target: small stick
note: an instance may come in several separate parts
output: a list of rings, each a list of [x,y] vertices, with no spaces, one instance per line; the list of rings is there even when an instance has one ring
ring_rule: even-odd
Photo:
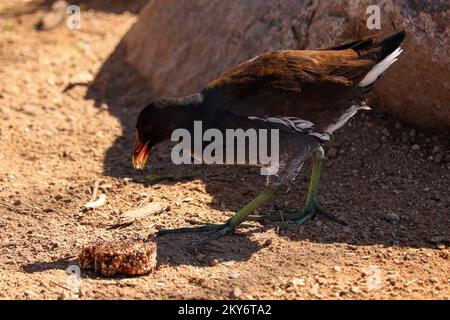
[[[151,229],[161,222],[161,219],[159,219],[159,220],[149,226],[148,229]]]
[[[90,202],[94,201],[96,199],[100,183],[100,179],[96,179],[94,183],[94,186],[92,192],[92,196]]]
[[[99,198],[97,200],[88,202],[88,203],[84,205],[84,207],[90,209],[94,209],[104,205],[106,202],[106,195],[104,194],[100,194]]]
[[[56,282],[52,280],[50,280],[50,282],[57,286],[69,291],[71,290],[71,289],[65,286],[61,285]]]

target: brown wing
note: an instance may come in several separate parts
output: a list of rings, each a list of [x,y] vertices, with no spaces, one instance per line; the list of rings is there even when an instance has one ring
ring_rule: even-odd
[[[376,62],[371,60],[362,58],[356,51],[350,49],[346,50],[316,51],[300,51],[290,50],[269,52],[234,67],[209,84],[204,91],[205,96],[212,92],[221,108],[245,115],[261,116],[270,115],[280,115],[297,116],[315,122],[307,116],[314,110],[324,110],[351,98],[357,85],[371,69]]]

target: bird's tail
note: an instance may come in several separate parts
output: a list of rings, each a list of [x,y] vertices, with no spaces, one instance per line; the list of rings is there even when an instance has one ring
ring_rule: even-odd
[[[402,53],[403,49],[400,48],[400,44],[404,41],[406,35],[405,31],[403,31],[392,35],[379,42],[372,43],[368,46],[364,48],[353,48],[357,51],[364,57],[373,60],[377,62],[374,66],[359,83],[359,86],[363,87],[367,87],[371,85],[397,60],[399,55]]]

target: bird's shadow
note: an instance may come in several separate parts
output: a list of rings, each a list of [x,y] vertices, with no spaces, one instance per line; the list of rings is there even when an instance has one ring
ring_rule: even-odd
[[[346,228],[320,217],[302,226],[295,226],[284,231],[279,235],[295,241],[306,240],[324,243],[346,243],[356,245],[373,245],[415,247],[427,247],[432,245],[427,241],[434,235],[447,233],[450,228],[450,221],[446,215],[449,205],[444,193],[439,200],[433,200],[416,185],[408,187],[403,180],[405,175],[410,175],[409,181],[428,179],[427,172],[431,170],[440,175],[446,172],[439,164],[430,163],[421,171],[412,169],[421,159],[406,156],[396,171],[373,178],[372,174],[388,171],[386,159],[398,157],[393,151],[402,144],[392,133],[387,143],[380,143],[382,130],[394,130],[394,121],[390,120],[383,114],[375,112],[371,117],[372,129],[366,129],[362,115],[354,117],[352,128],[345,128],[336,136],[332,146],[338,148],[340,152],[326,166],[320,190],[326,205],[341,213],[341,217],[351,223]],[[153,182],[144,179],[147,173],[139,173],[132,169],[129,156],[134,142],[136,116],[146,103],[155,98],[151,84],[132,66],[126,63],[124,56],[125,50],[122,41],[103,64],[89,88],[85,98],[95,100],[95,105],[99,107],[106,104],[108,112],[119,120],[123,128],[123,134],[107,150],[104,162],[104,174],[116,178],[131,178],[151,187]],[[150,162],[151,174],[178,175],[201,172],[195,179],[201,179],[205,185],[206,192],[215,198],[210,207],[215,210],[224,211],[224,203],[227,211],[238,209],[264,188],[265,178],[257,174],[258,170],[246,169],[236,166],[176,166],[170,162],[170,145],[166,144],[157,150]],[[168,261],[172,264],[200,264],[194,256],[187,256],[182,247],[187,246],[186,237],[202,237],[194,234],[193,236],[167,236],[160,240],[160,253],[162,261]],[[287,192],[282,192],[277,198],[278,203],[292,207],[302,207],[307,185],[308,166],[306,166],[297,184]],[[249,239],[248,235],[238,237],[237,243],[233,244],[230,251],[223,253],[226,259],[235,259],[238,255],[234,250],[245,250],[240,259],[247,259],[253,251],[259,250],[260,246]],[[400,219],[400,223],[389,221],[385,216],[392,212]],[[175,181],[160,181],[156,183],[170,185],[183,182]],[[361,151],[356,147],[361,144],[373,144]],[[234,237],[224,237],[223,241],[230,242]],[[262,228],[278,227],[276,223]],[[429,212],[432,205],[439,209]],[[411,197],[416,197],[416,201],[410,201]]]

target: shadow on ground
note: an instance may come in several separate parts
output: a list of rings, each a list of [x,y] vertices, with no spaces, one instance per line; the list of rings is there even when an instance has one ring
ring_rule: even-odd
[[[434,139],[448,148],[448,140],[430,132],[421,133],[406,143],[401,139],[402,133],[417,129],[404,124],[398,125],[386,115],[375,112],[369,116],[357,116],[351,121],[352,125],[341,130],[336,136],[332,146],[340,152],[326,165],[321,189],[323,206],[338,212],[343,219],[349,222],[349,226],[343,227],[320,217],[302,226],[295,226],[284,231],[280,236],[298,241],[306,240],[324,243],[346,243],[354,245],[372,245],[418,247],[431,246],[430,239],[435,235],[447,234],[450,229],[448,191],[444,181],[450,177],[445,165],[426,160],[426,153],[412,152],[410,146],[416,140],[428,141]],[[94,99],[98,107],[106,103],[109,113],[119,119],[123,128],[123,136],[117,139],[107,151],[104,164],[105,174],[117,178],[129,177],[144,184],[151,185],[145,178],[146,173],[140,173],[133,170],[130,163],[130,153],[133,145],[135,132],[134,125],[139,110],[154,97],[151,85],[131,66],[126,63],[124,57],[124,46],[122,41],[100,69],[86,95],[86,99]],[[256,169],[243,169],[238,167],[190,166],[174,166],[170,161],[169,144],[158,149],[150,161],[151,173],[169,175],[198,172],[206,187],[206,192],[218,200],[213,203],[225,204],[228,210],[237,210],[263,189],[265,180]],[[199,235],[187,236],[166,236],[160,240],[160,259],[175,264],[200,264],[191,256],[187,257],[183,248],[190,242],[185,239],[202,237]],[[307,181],[303,176],[299,176],[298,185],[292,187],[289,192],[283,192],[276,198],[279,204],[291,207],[302,207]],[[243,250],[242,260],[260,247],[245,237],[236,237],[237,244],[225,246],[224,255],[228,252],[235,261],[237,254],[232,250]],[[225,237],[207,250],[219,250],[224,242],[233,242],[234,237]],[[223,206],[212,204],[213,209],[223,211]],[[180,183],[176,181],[161,181],[165,184]],[[397,221],[389,220],[389,215],[396,217]],[[275,227],[279,224],[272,224],[262,229]],[[308,173],[307,165],[303,170],[303,175]],[[424,187],[434,189],[430,194]]]
[[[64,270],[71,265],[76,265],[78,264],[77,260],[73,257],[68,257],[70,258],[63,258],[55,261],[41,262],[29,263],[22,266],[23,271],[30,273],[43,272],[43,271],[59,269],[57,270]]]

